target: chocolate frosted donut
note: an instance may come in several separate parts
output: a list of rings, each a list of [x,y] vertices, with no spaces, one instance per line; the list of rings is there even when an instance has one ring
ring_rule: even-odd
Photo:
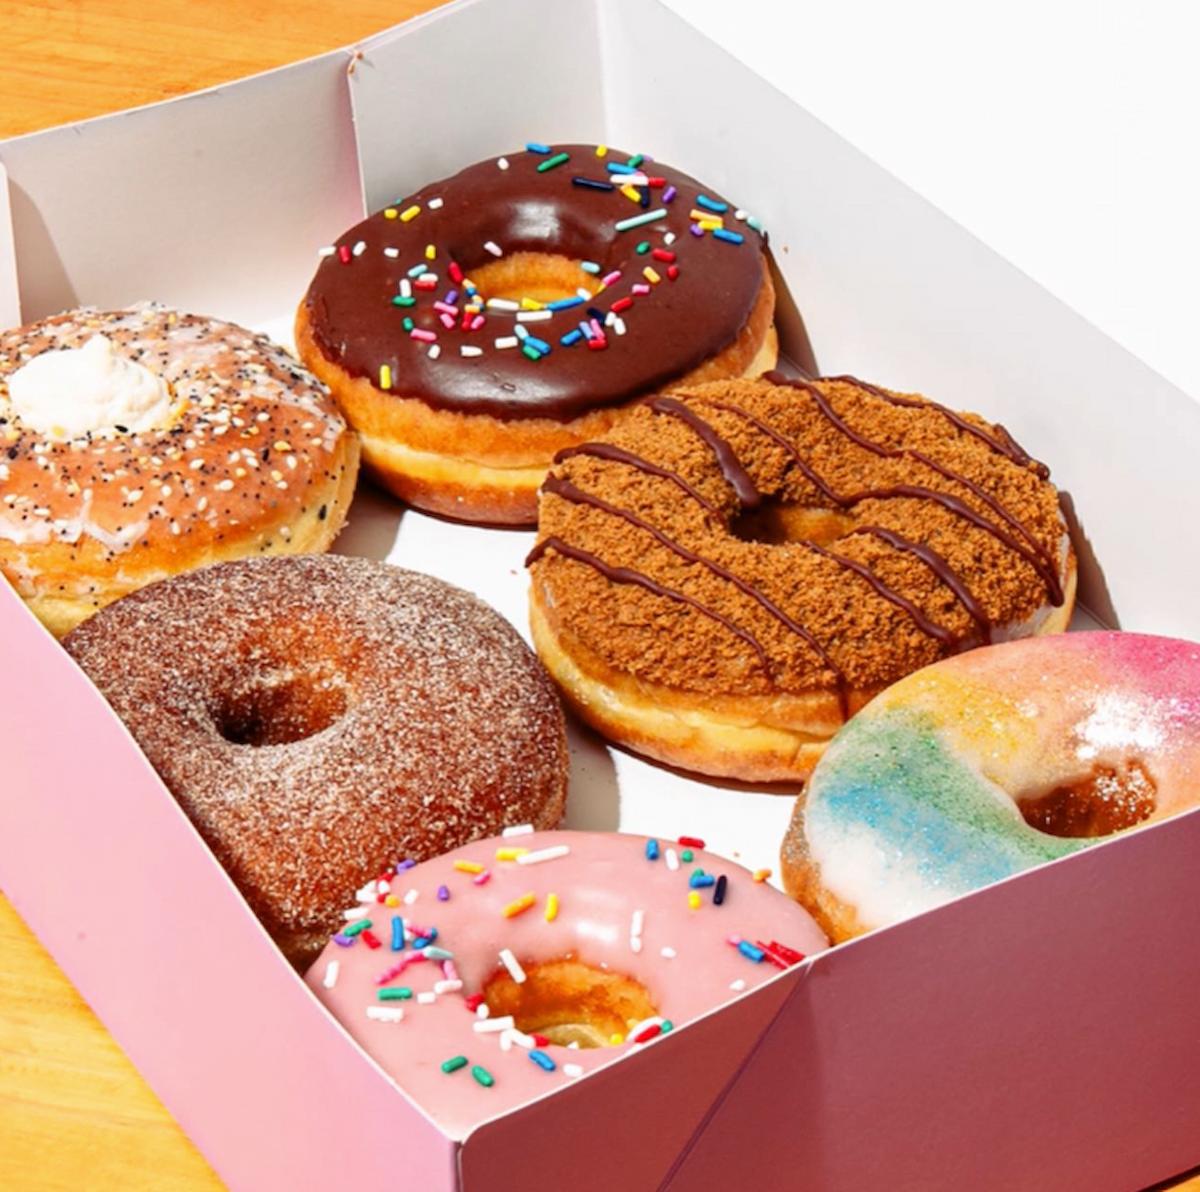
[[[377,477],[398,495],[434,511],[477,520],[533,522],[537,488],[555,451],[604,432],[627,404],[670,383],[755,373],[774,364],[773,293],[758,221],[688,176],[660,163],[588,145],[545,146],[480,163],[404,198],[346,232],[322,261],[297,314],[297,343],[307,364],[326,381],[364,440],[365,459]]]
[[[1070,618],[1076,577],[1073,554],[1049,474],[1000,428],[915,396],[896,394],[848,377],[803,382],[771,374],[759,381],[738,380],[697,386],[651,400],[605,439],[562,452],[543,489],[538,542],[531,556],[531,629],[540,655],[582,716],[607,735],[653,757],[704,772],[753,780],[786,779],[806,775],[837,726],[878,691],[922,665],[986,641],[1062,630]]]
[[[285,953],[298,964],[318,949],[362,884],[402,858],[422,860],[519,822],[554,827],[564,811],[567,759],[562,711],[547,675],[510,625],[475,597],[433,578],[370,561],[334,556],[244,560],[198,571],[147,587],[105,609],[65,638],[65,645],[108,700]]]

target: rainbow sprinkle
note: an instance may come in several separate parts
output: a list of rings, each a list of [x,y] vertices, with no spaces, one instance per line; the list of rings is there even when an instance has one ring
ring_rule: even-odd
[[[541,302],[528,297],[518,301],[482,297],[456,261],[448,260],[446,271],[452,283],[465,289],[467,302],[458,307],[459,290],[451,290],[432,303],[432,320],[424,317],[420,293],[436,293],[440,278],[427,267],[441,256],[444,247],[426,239],[418,249],[423,259],[409,268],[398,293],[389,297],[391,304],[405,312],[402,330],[425,347],[430,359],[438,359],[443,352],[436,326],[443,334],[472,335],[485,327],[485,314],[516,313],[518,322],[549,320],[559,312],[588,304],[621,281],[620,271],[609,272],[595,294],[580,286],[576,296]],[[642,271],[643,280],[630,285],[628,294],[613,294],[606,307],[589,306],[589,319],[577,327],[541,339],[509,334],[492,335],[489,344],[458,343],[458,360],[482,358],[489,350],[518,352],[533,365],[551,355],[555,347],[573,347],[584,341],[590,351],[604,351],[611,345],[606,329],[620,339],[629,329],[621,315],[630,309],[633,297],[648,295],[664,278],[660,270],[648,265]],[[600,193],[615,192],[642,209],[636,214],[614,219],[613,227],[618,233],[647,227],[668,217],[668,207],[677,197],[677,188],[651,173],[644,154],[634,153],[624,162],[608,160],[607,146],[594,148],[608,178],[573,173],[566,184]],[[697,192],[687,219],[693,236],[711,235],[730,244],[744,243],[744,234],[724,228],[729,203]],[[675,229],[652,229],[662,242],[642,238],[634,251],[667,265],[666,280],[675,282],[680,275],[675,252],[667,251],[677,238]],[[524,145],[536,175],[547,175],[570,161],[570,153],[538,140]],[[383,209],[384,219],[407,224],[422,214],[422,203],[413,203],[402,209],[396,203]],[[367,249],[364,241],[321,250],[348,265]],[[378,365],[378,389],[389,392],[396,384],[397,368],[391,361]],[[740,207],[732,216],[762,234],[761,226]],[[496,259],[504,256],[503,248],[491,239],[482,244],[483,251]],[[582,272],[598,277],[602,267],[598,262],[583,261]],[[402,249],[389,245],[381,249],[387,257],[399,258]],[[424,201],[431,211],[442,207],[441,197]],[[509,158],[496,158],[499,170],[511,169]],[[651,209],[651,193],[659,195],[662,204]]]
[[[528,892],[505,906],[502,913],[505,918],[514,918],[532,908],[536,902],[536,894]]]

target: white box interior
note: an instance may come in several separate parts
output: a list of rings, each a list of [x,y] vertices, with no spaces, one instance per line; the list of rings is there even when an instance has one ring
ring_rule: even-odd
[[[231,86],[0,145],[12,205],[12,240],[0,222],[0,312],[30,320],[72,305],[116,306],[147,298],[244,322],[289,343],[292,313],[316,264],[316,252],[370,209],[477,159],[517,149],[528,139],[600,140],[662,158],[704,179],[764,220],[794,308],[784,302],[780,322],[785,352],[803,359],[811,346],[822,372],[848,371],[1004,422],[1035,456],[1047,460],[1076,518],[1083,601],[1104,623],[1153,632],[1200,637],[1200,617],[1190,599],[1200,568],[1193,552],[1163,549],[1149,530],[1167,511],[1194,507],[1189,467],[1200,446],[1198,406],[666,9],[643,0],[466,0],[364,44],[360,61],[341,51]],[[569,827],[705,836],[711,847],[752,867],[774,864],[792,801],[780,793],[697,779],[638,759],[574,728]],[[526,632],[526,555],[533,533],[461,526],[417,513],[363,486],[336,549],[428,572],[476,592]]]

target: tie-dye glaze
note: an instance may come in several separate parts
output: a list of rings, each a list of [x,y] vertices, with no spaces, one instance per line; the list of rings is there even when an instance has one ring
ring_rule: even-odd
[[[1103,631],[1029,639],[972,651],[935,664],[893,685],[859,713],[835,738],[811,777],[804,805],[804,837],[825,889],[856,911],[862,927],[885,926],[1036,865],[1077,851],[1103,838],[1061,838],[1035,829],[1022,818],[1018,802],[1082,780],[1097,769],[1139,762],[1156,784],[1155,807],[1148,824],[1200,802],[1200,645],[1159,637]]]

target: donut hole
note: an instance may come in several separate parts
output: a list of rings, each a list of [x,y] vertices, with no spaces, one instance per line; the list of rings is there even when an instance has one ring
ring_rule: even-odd
[[[768,501],[757,509],[744,511],[735,518],[731,528],[734,536],[744,541],[779,545],[797,542],[808,542],[827,545],[844,536],[855,526],[854,519],[839,510]]]
[[[1017,800],[1025,821],[1039,831],[1058,837],[1078,838],[1107,836],[1142,823],[1152,815],[1156,807],[1156,783],[1141,762],[1133,759],[1116,767],[1097,767],[1077,780],[1054,787],[1051,791]]]
[[[561,254],[533,252],[517,252],[471,269],[470,280],[485,298],[499,298],[517,301],[526,298],[543,303],[576,297],[580,288],[592,295],[600,282],[597,277],[584,271],[580,262]]]
[[[255,682],[235,692],[229,692],[215,710],[214,717],[220,735],[232,744],[256,747],[287,744],[314,736],[335,724],[347,711],[348,699],[345,687],[319,675],[287,673],[276,676],[259,676]]]
[[[517,1028],[527,1034],[540,1034],[561,1047],[576,1043],[580,1048],[611,1046],[623,1041],[628,1030],[637,1023],[658,1014],[646,988],[629,976],[569,957],[525,965],[526,980],[518,985],[505,969],[497,971],[483,987],[484,1000],[493,1016],[512,1015]]]

